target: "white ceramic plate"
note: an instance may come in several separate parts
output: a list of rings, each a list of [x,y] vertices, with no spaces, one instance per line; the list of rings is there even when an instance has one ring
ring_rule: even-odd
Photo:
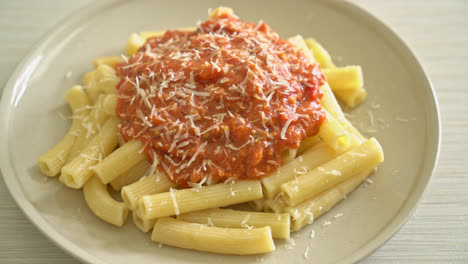
[[[1,167],[5,181],[13,197],[31,221],[48,237],[71,254],[83,261],[93,263],[239,263],[254,263],[263,260],[267,263],[348,263],[358,261],[379,247],[401,227],[414,210],[434,169],[438,153],[440,136],[437,104],[427,76],[410,50],[393,32],[372,16],[349,3],[330,1],[298,1],[293,4],[287,1],[237,1],[223,4],[233,7],[236,13],[246,21],[265,21],[284,38],[297,34],[316,37],[335,57],[339,65],[354,64],[362,65],[369,97],[366,102],[352,112],[357,126],[369,127],[369,109],[373,112],[376,132],[366,135],[375,137],[382,143],[385,153],[385,161],[372,177],[373,184],[364,184],[345,200],[310,226],[292,235],[296,245],[293,249],[287,249],[288,243],[277,241],[277,251],[261,256],[226,256],[204,253],[164,246],[160,248],[150,240],[149,235],[139,232],[130,221],[122,228],[116,228],[95,217],[85,204],[81,191],[68,189],[54,179],[49,179],[41,174],[36,163],[37,157],[55,144],[65,133],[70,124],[61,119],[59,113],[69,114],[63,98],[65,91],[74,84],[79,83],[83,74],[92,69],[92,58],[104,55],[119,54],[131,32],[193,26],[196,21],[207,19],[207,9],[219,6],[219,1],[176,1],[138,1],[102,2],[84,9],[64,21],[34,48],[18,67],[5,88],[2,100],[0,117]],[[303,257],[307,247],[309,259]],[[326,221],[331,221],[330,225],[322,227]],[[314,229],[315,238],[309,238]]]

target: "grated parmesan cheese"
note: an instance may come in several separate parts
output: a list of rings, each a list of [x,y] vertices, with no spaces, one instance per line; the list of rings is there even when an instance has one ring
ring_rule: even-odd
[[[289,238],[287,241],[287,243],[285,245],[286,248],[289,249],[294,249],[296,245],[296,243],[294,239],[293,238]]]
[[[327,226],[331,225],[331,221],[326,221],[320,226],[323,228]]]
[[[323,80],[316,75],[318,68],[304,73],[311,65],[291,43],[277,44],[279,36],[271,30],[258,30],[264,25],[261,21],[256,25],[229,18],[214,17],[210,23],[197,22],[198,31],[188,33],[167,31],[163,38],[150,38],[138,52],[129,58],[122,55],[126,63],[118,66],[117,73],[122,80],[118,99],[129,107],[127,112],[117,114],[123,120],[120,129],[125,138],[145,140],[143,147],[145,151],[150,148],[159,154],[162,168],[173,181],[198,188],[222,177],[229,171],[238,178],[240,174],[248,174],[247,178],[269,173],[282,164],[267,148],[282,144],[287,139],[289,144],[295,144],[294,140],[300,141],[300,137],[287,138],[288,130],[294,120],[299,128],[309,132],[311,116],[309,105],[316,106],[318,98],[304,96],[302,89],[318,88]],[[252,153],[256,148],[263,150],[263,160],[258,163],[258,175],[255,169],[242,171],[243,166],[236,166],[248,159],[243,153]],[[188,179],[200,172],[210,172],[209,177],[203,177],[204,183],[189,183]],[[217,165],[205,155],[206,151],[215,152]],[[87,126],[90,135],[96,127]],[[225,58],[239,58],[235,63]],[[304,167],[298,174],[306,173]],[[220,167],[222,158],[226,164]]]
[[[207,220],[208,221],[207,225],[211,227],[214,227],[214,225],[210,217],[208,217]]]
[[[173,188],[170,188],[170,195],[172,199],[175,211],[175,214],[178,215],[180,214],[179,208],[176,198],[175,192]]]
[[[247,227],[245,228],[251,229],[251,227],[247,225],[247,223],[250,218],[251,214],[249,212],[249,215],[248,213],[242,221],[241,224],[242,227]]]
[[[395,116],[395,120],[397,120],[397,121],[406,123],[409,122],[409,119],[397,116],[396,118]]]
[[[286,139],[285,135],[286,135],[287,130],[290,124],[293,120],[292,119],[288,119],[282,129],[281,133],[281,137],[282,139]]]

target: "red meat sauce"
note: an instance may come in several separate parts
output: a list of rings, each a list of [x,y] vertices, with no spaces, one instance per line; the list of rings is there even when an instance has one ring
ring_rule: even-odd
[[[318,65],[310,62],[300,50],[281,38],[264,23],[246,23],[232,15],[224,14],[198,25],[195,32],[167,31],[163,36],[150,38],[129,60],[116,68],[121,81],[117,86],[119,97],[116,112],[122,121],[120,131],[124,141],[136,139],[142,141],[144,151],[150,161],[159,160],[158,168],[164,170],[172,181],[183,187],[192,187],[221,181],[243,179],[259,179],[268,175],[282,165],[282,152],[288,148],[298,148],[302,139],[316,134],[326,115],[320,106],[321,92],[319,87],[325,83],[325,78]]]

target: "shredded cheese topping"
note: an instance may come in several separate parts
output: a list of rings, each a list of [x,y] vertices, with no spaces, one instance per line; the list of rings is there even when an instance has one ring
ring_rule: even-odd
[[[170,188],[170,193],[173,203],[175,211],[175,214],[178,215],[180,214],[179,207],[176,199],[175,190],[172,188]]]
[[[183,187],[197,187],[206,176],[205,185],[214,180],[224,181],[229,178],[239,179],[244,178],[257,179],[265,176],[277,169],[282,163],[281,152],[288,148],[297,148],[303,138],[316,134],[325,117],[320,105],[321,94],[319,87],[326,81],[317,64],[308,60],[301,50],[281,38],[264,23],[245,23],[232,14],[220,13],[219,15],[199,24],[196,31],[190,32],[167,30],[163,36],[150,38],[135,54],[117,67],[117,73],[121,80],[117,86],[118,90],[117,114],[122,120],[120,131],[125,141],[137,139],[142,141],[145,153],[150,160],[160,159],[158,166],[166,172],[171,180]]]

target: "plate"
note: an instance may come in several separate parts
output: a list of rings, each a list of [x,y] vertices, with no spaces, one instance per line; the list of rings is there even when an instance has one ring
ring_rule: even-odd
[[[192,251],[166,246],[160,247],[151,241],[149,235],[139,232],[129,220],[123,228],[117,228],[98,219],[86,206],[81,191],[68,189],[57,181],[40,174],[36,161],[38,156],[53,146],[66,132],[70,123],[60,117],[70,115],[63,98],[66,90],[80,81],[83,74],[92,69],[92,61],[94,57],[121,53],[131,32],[193,26],[196,21],[206,19],[208,8],[218,7],[218,1],[175,1],[101,1],[78,12],[61,23],[34,48],[18,67],[5,88],[1,103],[0,124],[0,162],[6,184],[12,195],[29,219],[47,236],[59,246],[80,260],[91,263],[239,263],[313,263],[346,263],[355,262],[370,254],[397,232],[414,210],[433,172],[438,154],[440,138],[440,126],[437,102],[431,85],[421,66],[411,51],[388,27],[366,12],[347,2],[329,1],[299,1],[293,5],[285,1],[235,1],[228,3],[243,20],[256,22],[262,19],[284,38],[297,34],[315,37],[325,45],[339,65],[359,64],[363,67],[368,98],[365,103],[350,113],[354,123],[379,140],[385,150],[385,161],[367,183],[362,184],[356,191],[313,224],[294,234],[289,242],[276,241],[277,250],[269,254],[254,256],[226,256]]]

